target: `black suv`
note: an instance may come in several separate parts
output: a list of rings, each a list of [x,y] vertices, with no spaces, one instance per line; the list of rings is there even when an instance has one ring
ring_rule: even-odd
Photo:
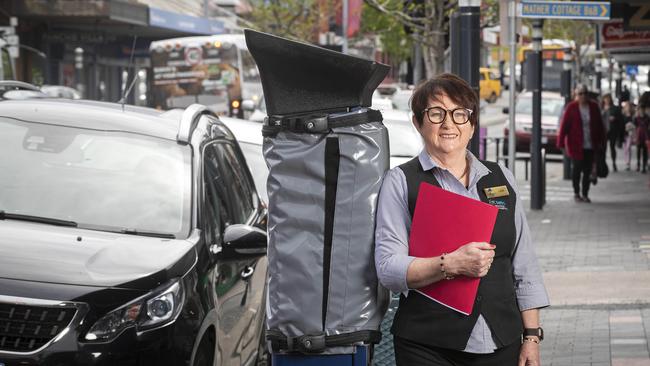
[[[266,209],[260,200],[239,147],[230,131],[201,105],[192,105],[180,114],[100,102],[34,99],[0,102],[0,366],[27,365],[245,365],[265,362],[263,348],[267,266],[266,249]]]

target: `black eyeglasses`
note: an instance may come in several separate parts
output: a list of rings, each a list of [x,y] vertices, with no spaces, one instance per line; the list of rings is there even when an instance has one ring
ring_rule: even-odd
[[[429,122],[435,124],[439,124],[443,123],[449,111],[453,123],[458,125],[462,125],[468,122],[470,118],[473,111],[469,109],[460,107],[452,110],[448,110],[441,107],[430,107],[423,110],[422,114],[427,116]]]

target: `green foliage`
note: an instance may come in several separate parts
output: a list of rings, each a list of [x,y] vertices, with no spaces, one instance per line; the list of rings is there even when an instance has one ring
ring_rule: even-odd
[[[544,21],[544,32],[543,34],[545,39],[561,39],[569,41],[572,40],[577,44],[589,44],[593,42],[595,30],[589,22],[572,20],[548,19]]]
[[[378,36],[384,52],[395,62],[400,62],[409,58],[411,54],[413,40],[406,32],[402,23],[396,19],[369,6],[368,4],[364,3],[362,12],[361,27],[359,34],[360,38],[369,34],[373,34]]]
[[[315,41],[315,37],[318,33],[318,24],[322,10],[317,0],[249,0],[253,9],[248,20],[255,25],[258,30],[280,36],[310,42]]]

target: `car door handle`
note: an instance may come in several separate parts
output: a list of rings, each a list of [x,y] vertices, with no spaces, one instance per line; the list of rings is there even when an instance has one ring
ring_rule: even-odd
[[[240,275],[242,279],[246,280],[247,279],[251,277],[254,271],[254,268],[250,266],[249,266],[242,270],[242,271]]]

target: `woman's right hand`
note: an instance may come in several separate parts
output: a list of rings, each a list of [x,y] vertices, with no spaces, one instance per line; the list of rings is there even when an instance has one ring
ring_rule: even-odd
[[[472,242],[462,246],[455,251],[448,254],[445,258],[445,272],[450,275],[455,276],[461,275],[469,277],[483,277],[488,273],[495,254],[494,250],[497,246],[483,242]]]

